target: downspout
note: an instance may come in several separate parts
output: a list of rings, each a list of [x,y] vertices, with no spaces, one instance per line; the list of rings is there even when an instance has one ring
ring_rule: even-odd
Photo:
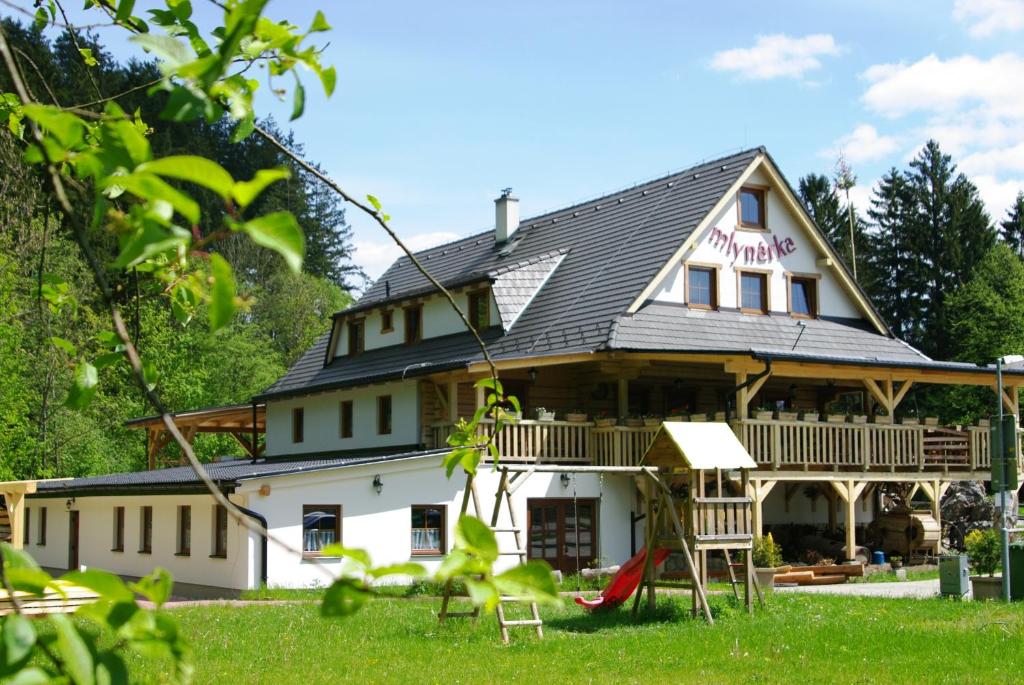
[[[268,575],[267,570],[268,548],[268,537],[264,534],[260,534],[261,542],[260,580],[261,586],[266,586]],[[243,514],[257,521],[262,527],[264,531],[268,531],[268,523],[265,517],[258,513],[240,505],[232,503]]]
[[[772,365],[772,358],[769,356],[765,356],[763,360],[765,363],[765,368],[763,371],[751,376],[744,382],[734,388],[731,393],[733,395],[757,382],[757,381],[771,373]],[[752,355],[753,359],[758,359],[757,355]]]

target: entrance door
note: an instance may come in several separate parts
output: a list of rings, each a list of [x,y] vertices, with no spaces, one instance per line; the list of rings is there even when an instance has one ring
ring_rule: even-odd
[[[68,566],[69,570],[79,570],[79,511],[74,510],[69,512],[69,557]]]
[[[597,557],[597,499],[591,499],[554,499],[528,499],[528,522],[529,541],[527,550],[529,559],[544,559],[554,568],[567,574],[592,565]]]

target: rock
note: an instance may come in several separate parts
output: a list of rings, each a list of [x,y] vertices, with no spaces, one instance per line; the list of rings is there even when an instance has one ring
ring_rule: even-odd
[[[951,547],[958,548],[962,545],[962,538],[969,532],[977,528],[989,527],[994,519],[995,511],[992,501],[988,497],[982,483],[978,481],[959,481],[951,484],[940,504],[943,522],[956,526],[956,532],[949,535],[952,539],[955,535],[958,540],[950,540]]]

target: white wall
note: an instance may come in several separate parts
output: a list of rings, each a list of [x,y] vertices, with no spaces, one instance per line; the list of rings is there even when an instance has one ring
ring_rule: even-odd
[[[380,384],[374,386],[334,391],[299,397],[268,401],[266,417],[267,456],[419,444],[421,439],[419,430],[418,385],[414,379]],[[377,431],[377,396],[390,395],[392,404],[392,433],[380,436]],[[344,400],[353,400],[353,437],[340,438],[340,402]],[[300,444],[292,441],[292,409],[302,406],[304,417],[304,439]]]
[[[213,547],[213,500],[206,495],[150,495],[130,496],[76,497],[72,508],[79,511],[79,564],[99,568],[130,576],[144,576],[158,566],[169,570],[176,582],[240,589],[257,585],[259,577],[259,543],[241,524],[229,517],[227,558],[210,558]],[[69,557],[69,517],[65,496],[58,499],[29,499],[28,504],[33,511],[31,543],[25,549],[43,566],[59,569],[67,568]],[[177,556],[178,505],[191,505],[191,556]],[[152,554],[140,554],[140,507],[153,506]],[[114,531],[114,506],[125,506],[124,552],[112,552]],[[47,544],[43,547],[36,544],[38,509],[41,505],[49,508]],[[239,503],[245,505],[241,498],[232,498]]]
[[[405,338],[404,310],[399,302],[399,306],[391,306],[393,331],[383,334],[381,328],[383,308],[372,309],[355,315],[365,317],[364,338],[365,350],[371,350],[394,345],[404,344]],[[438,295],[425,298],[423,305],[423,319],[422,328],[424,339],[442,336],[465,331],[466,328],[447,300]],[[348,353],[348,325],[343,321],[335,353],[337,357],[346,357]],[[501,326],[501,320],[493,294],[489,289],[489,324]],[[455,300],[464,311],[468,312],[469,293],[474,289],[470,288],[454,294]]]
[[[685,303],[683,262],[720,265],[718,288],[719,307],[739,308],[736,269],[746,268],[770,270],[770,311],[780,313],[788,312],[786,272],[799,274],[818,273],[823,277],[818,281],[819,314],[826,316],[862,318],[863,314],[841,286],[832,267],[819,267],[816,262],[825,255],[812,243],[804,228],[790,211],[780,195],[784,190],[774,186],[767,191],[766,215],[767,232],[738,229],[737,198],[733,198],[666,277],[653,296],[654,301]],[[714,238],[716,229],[728,238],[734,232],[733,243],[742,247],[751,246],[755,249],[754,259],[749,261],[742,248],[738,256],[730,250],[728,254]],[[767,260],[767,247],[776,245],[776,240],[789,254]],[[769,186],[769,179],[758,170],[748,181],[753,185]],[[757,260],[757,245],[764,245],[762,262]],[[787,240],[793,241],[790,250]]]
[[[451,549],[465,481],[461,474],[447,479],[437,456],[408,460],[246,482],[242,491],[249,494],[251,508],[266,516],[271,530],[299,550],[302,544],[302,505],[307,504],[338,504],[342,506],[342,542],[343,546],[367,549],[377,565],[411,561],[421,562],[434,572],[442,557],[411,555],[410,506],[416,504],[446,504],[447,548]],[[635,489],[631,477],[605,475],[603,480],[596,474],[578,474],[576,485],[577,497],[601,497],[598,526],[600,556],[605,563],[621,563],[628,558],[630,549],[629,518]],[[339,560],[311,561],[272,544],[269,550],[269,585],[293,587],[327,584],[343,563]],[[533,497],[572,497],[572,488],[561,487],[558,474],[534,474],[514,495],[518,523],[526,530],[527,499]],[[476,479],[485,517],[489,520],[497,484],[497,475],[485,467]],[[513,535],[501,532],[503,549],[514,549]],[[380,474],[383,484],[382,493],[378,495],[371,486],[375,474]],[[517,558],[509,556],[500,561],[503,567],[518,563]],[[264,497],[258,494],[261,485],[270,485],[270,494]],[[506,506],[501,524],[508,526]],[[391,582],[405,582],[407,578],[393,578]]]

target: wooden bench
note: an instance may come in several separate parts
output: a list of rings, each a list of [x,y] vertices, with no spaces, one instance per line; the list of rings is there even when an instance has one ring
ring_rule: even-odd
[[[81,606],[92,603],[98,599],[98,595],[92,590],[64,581],[58,580],[53,582],[54,588],[48,588],[43,596],[21,591],[15,591],[15,597],[19,600],[23,614],[30,615],[42,615],[54,613],[73,613]],[[14,613],[14,604],[6,591],[0,589],[0,617]]]

